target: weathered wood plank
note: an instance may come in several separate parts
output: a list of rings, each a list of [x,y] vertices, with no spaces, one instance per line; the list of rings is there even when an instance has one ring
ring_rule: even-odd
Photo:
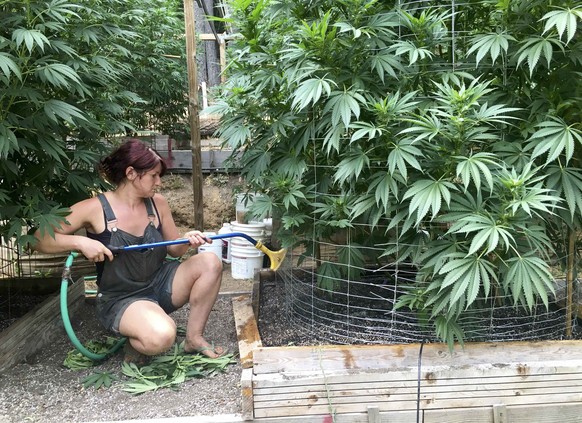
[[[445,392],[421,393],[420,397],[411,392],[405,393],[393,392],[380,395],[355,395],[351,392],[342,392],[338,395],[330,395],[325,392],[313,393],[308,398],[301,398],[290,396],[286,398],[274,399],[255,396],[254,401],[255,409],[295,406],[299,407],[303,404],[309,404],[312,408],[316,406],[326,406],[330,403],[336,406],[355,404],[375,404],[385,402],[387,403],[381,406],[381,410],[400,409],[410,409],[410,403],[416,408],[417,397],[424,408],[433,406],[447,408],[464,400],[466,404],[479,405],[494,405],[498,403],[527,404],[534,404],[540,402],[561,402],[561,396],[582,399],[582,389],[578,387],[550,387],[527,390],[523,389],[515,390],[495,390],[493,386],[492,389],[477,391],[450,390]]]
[[[0,334],[0,372],[22,361],[42,348],[54,337],[65,331],[61,318],[60,309],[60,293],[48,298],[9,327]],[[84,283],[78,282],[69,286],[67,299],[68,301],[69,315],[73,316],[80,306],[85,290]]]
[[[283,373],[290,374],[312,372],[344,372],[348,370],[369,370],[376,369],[384,371],[417,367],[420,349],[419,344],[404,344],[402,345],[376,345],[370,346],[330,345],[302,347],[271,347],[259,348],[255,353],[254,374]],[[464,350],[459,347],[452,352],[449,351],[447,345],[438,343],[424,345],[421,366],[448,366],[505,365],[509,363],[540,363],[558,361],[564,358],[568,360],[582,360],[582,341],[568,341],[466,343]]]
[[[507,408],[505,404],[496,404],[494,405],[493,406],[493,423],[508,423],[507,416]]]
[[[365,402],[374,402],[388,400],[392,402],[399,401],[417,401],[417,392],[411,389],[405,390],[386,390],[382,392],[373,392],[363,389],[359,391],[310,391],[306,394],[272,395],[259,395],[254,390],[255,401],[255,407],[284,405],[305,402],[315,403],[320,400],[332,400],[338,403]],[[523,401],[527,402],[526,396],[534,396],[538,397],[556,395],[582,393],[582,386],[551,386],[533,388],[523,387],[504,389],[496,389],[494,384],[479,390],[469,390],[463,387],[451,388],[440,391],[426,392],[421,389],[420,398],[424,402],[447,401],[451,399],[463,398],[467,399],[478,398],[484,399],[488,398],[523,397]]]
[[[410,401],[407,402],[401,401],[392,402],[385,399],[374,403],[363,404],[359,402],[355,403],[341,404],[332,402],[330,403],[326,400],[314,400],[308,403],[303,402],[299,404],[291,403],[284,407],[268,408],[257,408],[255,404],[255,419],[270,417],[297,416],[322,415],[329,414],[330,407],[334,414],[355,413],[360,413],[365,414],[369,405],[378,406],[381,412],[416,410],[416,401]],[[582,402],[582,394],[578,393],[576,394],[560,394],[546,398],[532,397],[525,400],[521,397],[503,398],[503,402],[507,405],[532,405],[545,404],[547,407],[553,404]],[[425,411],[433,409],[441,409],[451,410],[460,408],[481,407],[488,405],[492,406],[494,404],[488,404],[481,399],[470,399],[460,398],[448,400],[446,403],[441,403],[421,401],[421,410]],[[492,402],[496,404],[501,402],[501,398],[491,398]],[[492,412],[491,407],[489,412],[491,420]]]
[[[431,368],[423,368],[421,373],[422,383],[437,385],[452,379],[475,379],[484,381],[501,377],[513,378],[536,377],[550,377],[554,375],[574,375],[564,377],[574,379],[582,375],[582,362],[578,361],[570,362],[560,361],[562,362],[550,362],[548,366],[541,364],[524,368],[520,366],[507,365],[502,367],[486,365],[473,368],[456,368],[454,375],[450,369],[445,367]],[[406,369],[387,372],[368,372],[364,371],[341,374],[316,373],[288,375],[284,374],[258,375],[253,375],[253,382],[256,389],[264,388],[285,386],[286,389],[295,386],[315,385],[329,383],[330,377],[334,376],[334,382],[343,384],[356,383],[381,384],[389,381],[393,383],[417,382],[417,373],[415,369]]]
[[[375,406],[367,406],[368,423],[381,423],[380,412],[379,407]]]
[[[368,418],[366,414],[356,413],[351,414],[340,414],[332,417],[330,414],[325,415],[276,417],[256,419],[252,421],[259,423],[368,423]],[[415,414],[408,412],[392,412],[388,414],[385,413],[380,415],[381,422],[386,423],[415,423]],[[492,423],[489,421],[483,421],[483,423]],[[442,420],[440,423],[447,420]],[[481,423],[480,421],[474,423]]]
[[[286,395],[306,393],[328,390],[332,392],[365,389],[371,392],[382,392],[387,389],[397,389],[401,391],[407,389],[416,391],[418,382],[411,373],[408,380],[396,380],[391,378],[392,374],[385,374],[383,379],[378,379],[368,382],[362,377],[360,382],[354,381],[355,377],[337,375],[329,378],[326,383],[319,383],[311,379],[305,379],[301,385],[275,386],[264,386],[258,381],[254,380],[254,390],[257,395],[276,395],[281,394]],[[478,378],[446,378],[427,381],[422,379],[420,385],[423,392],[428,392],[446,387],[457,389],[461,387],[471,387],[476,389],[493,384],[500,389],[505,389],[519,385],[534,387],[562,384],[569,386],[582,386],[582,372],[578,371],[574,373],[552,373],[521,376],[505,376]]]
[[[232,299],[234,317],[236,326],[239,350],[241,364],[243,368],[250,368],[253,364],[253,351],[257,348],[262,346],[257,324],[255,318],[251,302],[251,294],[246,294]]]
[[[507,407],[507,421],[513,423],[543,423],[554,423],[577,422],[582,421],[582,403],[578,402],[576,403],[558,403],[550,405],[545,404],[541,404],[522,406],[513,406]]]
[[[522,406],[506,406],[505,411],[507,414],[507,421],[513,423],[555,423],[580,422],[582,414],[582,403],[558,403],[556,404],[541,404]],[[494,423],[492,410],[488,408],[460,408],[453,410],[428,410],[424,411],[424,423],[466,423],[470,421],[472,423]],[[383,415],[389,415],[389,413]]]
[[[254,416],[254,403],[253,399],[252,376],[252,369],[246,368],[242,369],[241,378],[241,390],[242,420],[252,420]]]

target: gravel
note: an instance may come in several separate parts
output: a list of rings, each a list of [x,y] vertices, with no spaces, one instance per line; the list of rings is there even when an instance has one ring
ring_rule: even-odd
[[[70,370],[62,365],[68,351],[74,348],[63,329],[49,346],[27,360],[0,374],[0,423],[41,422],[88,422],[214,415],[223,414],[239,414],[241,410],[241,393],[240,389],[241,367],[238,362],[227,367],[225,372],[204,379],[189,379],[176,390],[164,389],[135,396],[125,392],[117,384],[105,389],[83,388],[81,380],[96,371],[107,371],[120,375],[121,353],[117,354],[98,366],[88,370]],[[230,352],[239,353],[231,297],[222,295],[217,301],[209,319],[205,336],[216,344],[226,346]],[[105,335],[95,318],[94,306],[85,303],[72,319],[73,328],[81,342],[92,339],[103,339]],[[185,327],[188,309],[184,308],[172,314],[178,324]]]

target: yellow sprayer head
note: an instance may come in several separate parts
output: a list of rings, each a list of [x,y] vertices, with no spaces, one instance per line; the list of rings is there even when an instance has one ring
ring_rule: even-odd
[[[264,245],[263,245],[261,241],[257,241],[255,247],[266,254],[270,260],[270,269],[274,271],[278,270],[286,255],[287,249],[282,249],[278,251],[273,251],[269,249]]]

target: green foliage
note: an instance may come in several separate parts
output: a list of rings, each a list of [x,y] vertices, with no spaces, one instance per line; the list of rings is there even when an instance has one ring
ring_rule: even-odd
[[[169,388],[176,389],[178,385],[192,378],[199,378],[208,377],[217,372],[223,372],[228,365],[234,363],[232,354],[228,354],[217,358],[209,358],[200,354],[194,355],[184,353],[176,344],[174,350],[161,356],[155,357],[149,365],[138,368],[135,364],[122,363],[122,373],[129,379],[123,382],[123,390],[134,395],[138,395],[150,391],[154,391],[164,388]]]
[[[122,19],[131,19],[138,36],[126,41],[126,49],[132,53],[128,61],[131,65],[132,72],[120,82],[127,90],[135,93],[145,101],[133,105],[124,112],[126,117],[136,128],[153,128],[172,137],[176,137],[180,133],[189,133],[186,114],[188,107],[188,86],[184,36],[185,32],[182,1],[172,0],[159,0],[155,1],[133,0],[124,3],[128,11],[122,15]]]
[[[97,390],[103,388],[109,388],[112,384],[117,378],[109,372],[96,372],[83,379],[83,387],[86,389],[92,387]]]
[[[425,2],[420,5],[360,0],[259,1],[232,0],[231,25],[241,29],[241,37],[231,44],[228,81],[220,93],[221,103],[213,108],[223,116],[220,132],[226,143],[242,150],[243,177],[257,190],[268,194],[270,210],[283,221],[279,237],[288,245],[305,243],[306,253],[318,258],[317,246],[304,239],[329,240],[342,227],[350,233],[349,246],[387,245],[381,257],[348,254],[338,258],[337,266],[325,262],[318,270],[318,284],[332,290],[349,266],[360,267],[380,259],[399,262],[410,259],[418,269],[417,281],[401,299],[398,307],[409,307],[430,318],[438,335],[449,342],[463,339],[463,329],[456,323],[463,313],[495,295],[508,295],[517,305],[530,310],[538,297],[547,305],[552,277],[548,270],[553,251],[563,251],[566,228],[580,228],[582,206],[580,76],[582,58],[579,30],[581,2],[530,0],[490,2],[468,1],[452,10],[450,2]]]
[[[189,354],[184,352],[182,346],[176,344],[172,350],[164,354],[154,357],[148,365],[138,367],[136,364],[123,362],[121,366],[121,375],[116,375],[106,371],[96,371],[85,377],[82,381],[83,386],[86,390],[91,387],[95,389],[108,388],[115,384],[120,385],[121,389],[133,395],[138,395],[150,391],[154,391],[165,388],[178,389],[180,384],[190,379],[209,377],[218,372],[224,372],[228,365],[235,363],[233,354],[227,354],[218,358],[209,358],[201,354]],[[77,350],[73,350],[68,353],[64,365],[73,370],[80,370],[95,366],[99,364],[83,356]],[[107,351],[117,340],[109,339],[103,342],[97,341],[89,341],[86,346],[92,351],[97,353]],[[182,327],[177,334],[183,335],[184,331]]]
[[[97,365],[99,363],[82,354],[79,350],[75,349],[68,352],[63,364],[66,367],[72,370],[78,370],[90,368]],[[98,355],[104,355],[111,351],[112,347],[119,342],[119,338],[107,337],[103,340],[91,340],[87,342],[85,346],[87,350]]]
[[[95,162],[108,148],[106,138],[124,133],[144,124],[143,116],[156,116],[155,124],[164,129],[173,128],[186,110],[185,86],[186,82],[185,60],[165,57],[183,53],[183,23],[179,12],[183,4],[175,0],[135,0],[128,2],[105,0],[73,2],[62,0],[2,1],[0,6],[0,235],[7,238],[15,237],[21,246],[33,240],[26,232],[32,226],[51,232],[50,226],[62,223],[68,211],[62,208],[88,196],[91,192],[104,188],[94,169]]]

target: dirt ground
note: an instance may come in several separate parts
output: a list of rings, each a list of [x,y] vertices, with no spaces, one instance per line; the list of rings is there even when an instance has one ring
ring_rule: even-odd
[[[206,231],[217,231],[221,228],[223,223],[235,220],[235,196],[237,192],[243,189],[243,183],[238,176],[221,173],[214,173],[205,176],[203,186],[203,208],[204,228],[193,228],[194,215],[193,190],[191,175],[187,174],[171,174],[164,176],[160,192],[166,197],[171,207],[174,218],[179,230],[202,229]]]

